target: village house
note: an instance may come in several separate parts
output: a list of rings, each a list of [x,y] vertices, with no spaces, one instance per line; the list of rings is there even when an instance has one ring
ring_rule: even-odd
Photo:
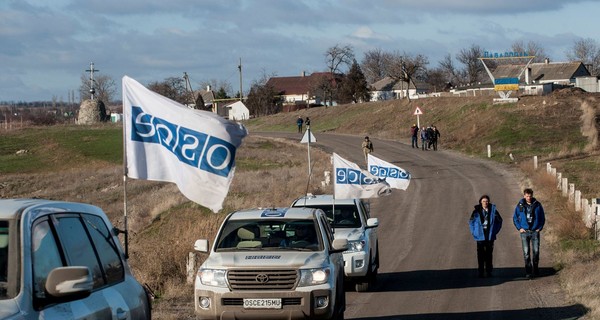
[[[292,111],[309,106],[325,104],[325,98],[317,94],[319,85],[325,81],[332,81],[330,72],[317,72],[307,75],[304,71],[300,76],[280,77],[271,77],[265,85],[273,87],[278,96],[281,98],[282,104],[282,111]],[[332,105],[337,104],[333,100]]]
[[[390,77],[386,77],[370,85],[371,97],[371,101],[378,101],[407,98],[407,96],[411,99],[417,99],[420,97],[424,97],[429,91],[429,85],[423,82],[411,80],[409,84],[407,81],[397,80]]]

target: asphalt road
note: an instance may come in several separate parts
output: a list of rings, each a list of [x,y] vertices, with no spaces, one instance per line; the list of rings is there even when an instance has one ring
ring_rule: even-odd
[[[395,141],[372,139],[376,156],[409,171],[413,175],[407,191],[395,190],[389,196],[371,200],[371,214],[381,220],[378,229],[381,265],[377,283],[372,291],[363,293],[347,292],[346,319],[546,319],[577,319],[585,313],[581,305],[570,303],[558,284],[558,277],[553,271],[548,249],[542,236],[541,248],[540,277],[532,280],[526,280],[519,235],[512,223],[512,213],[517,202],[521,197],[521,187],[514,172],[495,163],[467,157],[451,151],[443,150],[443,139],[438,151],[423,151]],[[477,277],[476,245],[470,234],[467,221],[481,194],[488,194],[505,221],[494,247],[494,277],[481,279]],[[318,147],[330,153],[334,152],[366,169],[360,145],[363,137],[315,133],[317,141],[311,147]],[[277,134],[255,133],[256,135],[286,137],[300,141],[299,134]]]

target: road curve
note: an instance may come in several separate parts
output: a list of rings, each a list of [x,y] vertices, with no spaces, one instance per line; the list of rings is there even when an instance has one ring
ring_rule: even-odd
[[[409,171],[413,175],[407,191],[394,190],[390,196],[370,200],[372,216],[380,218],[380,225],[378,229],[381,265],[377,283],[372,291],[363,293],[347,292],[346,319],[353,319],[546,319],[577,319],[585,314],[584,307],[569,302],[559,285],[549,257],[549,249],[542,239],[541,276],[533,280],[525,279],[519,236],[512,223],[512,212],[521,195],[521,188],[515,174],[495,163],[471,158],[443,149],[443,142],[438,151],[424,151],[396,141],[373,139],[374,155]],[[469,232],[467,221],[481,194],[488,194],[505,221],[494,247],[494,277],[481,279],[477,277],[476,246]],[[320,133],[314,133],[318,142],[311,145],[330,153],[335,152],[365,169],[366,165],[360,148],[362,137]],[[252,133],[260,136],[283,137],[299,141],[301,137],[297,134],[273,133]]]

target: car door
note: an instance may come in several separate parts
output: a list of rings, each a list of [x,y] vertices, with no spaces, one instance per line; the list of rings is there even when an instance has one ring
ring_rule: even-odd
[[[47,295],[44,286],[48,275],[54,268],[71,265],[78,265],[93,266],[93,262],[79,263],[89,258],[89,255],[84,252],[93,250],[87,236],[82,237],[82,230],[68,226],[68,220],[61,227],[57,220],[45,217],[35,221],[32,228],[31,252],[32,262],[32,289],[34,310],[32,314],[34,318],[57,319],[107,319],[111,318],[110,308],[100,292],[94,292],[86,298],[68,302],[57,301]],[[58,242],[57,228],[64,235],[69,234],[67,242]],[[72,251],[67,255],[68,250],[77,249]]]
[[[377,228],[367,228],[367,221],[370,217],[370,211],[369,213],[361,200],[358,204],[359,206],[359,211],[361,211],[363,222],[365,236],[368,240],[371,251],[370,262],[374,264],[377,254],[378,254],[377,249]]]

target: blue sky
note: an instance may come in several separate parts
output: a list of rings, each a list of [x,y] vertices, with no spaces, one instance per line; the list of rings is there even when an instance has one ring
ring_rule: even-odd
[[[77,100],[81,76],[92,61],[102,74],[111,76],[116,82],[119,96],[122,76],[127,75],[144,84],[188,73],[193,87],[197,89],[200,83],[211,79],[230,82],[234,91],[239,89],[238,63],[241,57],[243,68],[243,89],[246,93],[251,83],[265,75],[292,76],[326,70],[324,52],[335,44],[351,45],[359,62],[367,51],[379,48],[387,52],[403,52],[426,55],[430,61],[429,67],[436,67],[439,60],[449,53],[453,57],[463,48],[476,44],[491,52],[504,52],[517,40],[525,42],[532,40],[540,44],[553,61],[565,60],[565,54],[577,39],[590,38],[600,42],[599,28],[600,0],[443,0],[372,0],[261,0],[1,0],[0,5],[0,101],[68,100],[69,91],[75,91]]]

